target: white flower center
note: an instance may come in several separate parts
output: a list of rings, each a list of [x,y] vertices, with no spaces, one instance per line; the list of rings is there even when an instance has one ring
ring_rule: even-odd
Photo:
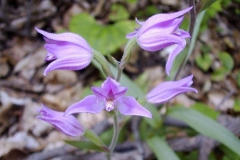
[[[114,102],[112,101],[107,101],[106,104],[106,109],[108,112],[114,109]]]

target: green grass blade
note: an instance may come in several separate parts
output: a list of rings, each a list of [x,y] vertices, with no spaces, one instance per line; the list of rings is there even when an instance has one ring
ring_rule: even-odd
[[[191,127],[200,133],[217,141],[223,144],[234,152],[238,155],[240,156],[240,141],[234,134],[218,123],[212,119],[204,115],[199,112],[192,109],[181,107],[171,107],[173,108],[169,108],[168,115],[179,120],[183,121]]]

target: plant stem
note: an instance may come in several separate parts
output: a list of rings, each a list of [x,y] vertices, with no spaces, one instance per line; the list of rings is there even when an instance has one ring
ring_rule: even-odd
[[[193,7],[190,11],[190,20],[189,33],[192,37],[193,33],[195,25],[196,17],[197,17],[195,9],[195,5],[194,0],[188,0],[188,4],[190,8],[191,6]],[[190,54],[192,53],[188,54],[190,53],[187,53],[177,72],[173,78],[173,80],[176,80],[181,71],[186,64],[187,61]],[[191,43],[192,39],[191,37],[189,45]]]
[[[122,72],[122,69],[119,65],[118,67],[118,72],[117,76],[116,81],[119,82]]]
[[[114,131],[111,143],[109,147],[109,154],[107,155],[108,159],[109,160],[111,160],[111,156],[117,143],[117,142],[119,135],[119,126],[118,122],[119,124],[118,119],[118,111],[115,111],[115,113],[113,117],[114,119],[113,129]]]

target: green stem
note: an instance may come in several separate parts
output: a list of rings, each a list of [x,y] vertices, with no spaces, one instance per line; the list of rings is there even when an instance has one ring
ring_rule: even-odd
[[[119,124],[118,119],[118,111],[115,111],[115,113],[113,117],[114,119],[113,129],[114,131],[111,143],[109,147],[109,154],[111,160],[111,156],[117,143],[117,142],[119,135],[119,126],[118,122]]]
[[[131,56],[132,52],[132,51],[136,45],[137,43],[136,38],[131,38],[133,39],[130,39],[127,43],[125,47],[123,56],[120,63],[120,67],[123,71],[123,69],[128,62]]]
[[[119,82],[122,72],[122,67],[121,69],[118,65],[118,72],[116,80],[117,81]]]
[[[112,77],[110,78],[114,78],[114,77],[111,70],[109,66],[109,64],[105,57],[99,52],[95,50],[94,49],[93,55],[94,53],[94,58],[101,66],[103,71],[106,75],[107,76]]]

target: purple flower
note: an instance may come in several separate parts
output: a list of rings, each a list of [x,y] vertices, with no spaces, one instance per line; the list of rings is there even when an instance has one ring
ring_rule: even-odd
[[[108,111],[110,111],[114,109],[115,106],[118,109],[121,114],[128,115],[134,115],[143,116],[151,118],[152,116],[150,112],[139,104],[133,97],[123,95],[127,92],[127,88],[125,87],[120,86],[120,83],[108,77],[104,82],[101,87],[92,87],[92,91],[95,95],[89,95],[79,102],[76,103],[71,106],[65,111],[65,115],[82,112],[94,113],[98,113],[104,109],[104,108]]]
[[[49,108],[43,105],[41,106],[43,107],[42,109],[38,111],[41,115],[36,117],[37,118],[47,122],[51,124],[57,129],[63,133],[69,136],[80,136],[84,134],[84,129],[74,116],[70,115],[68,116],[64,116],[64,112],[59,112],[52,110]]]
[[[141,25],[141,27],[133,32],[128,34],[126,37],[129,39],[135,37],[139,46],[143,49],[147,51],[151,51],[152,52],[157,51],[172,45],[176,43],[176,46],[172,53],[170,53],[166,66],[166,72],[169,76],[172,65],[173,61],[178,54],[179,53],[185,48],[186,44],[185,38],[189,38],[190,37],[189,33],[183,30],[179,29],[179,27],[183,19],[183,14],[187,13],[188,11],[192,9],[192,7],[191,7],[184,10],[178,12],[167,14],[158,14],[154,15],[146,20],[145,22],[140,22],[136,20],[139,25]]]
[[[157,86],[147,94],[147,98],[148,102],[153,103],[160,104],[158,103],[163,103],[170,100],[171,99],[177,95],[186,92],[193,92],[197,93],[198,91],[195,89],[190,87],[193,82],[192,80],[193,76],[194,75],[191,75],[187,77],[177,81],[171,81],[162,83]]]
[[[92,59],[93,58],[92,49],[86,41],[80,36],[76,34],[72,33],[67,33],[55,34],[46,32],[37,28],[36,29],[37,31],[44,36],[44,38],[47,43],[44,47],[46,48],[48,52],[45,60],[48,61],[52,61],[47,67],[44,72],[45,77],[50,71],[59,69],[64,70],[79,70],[88,66]]]

